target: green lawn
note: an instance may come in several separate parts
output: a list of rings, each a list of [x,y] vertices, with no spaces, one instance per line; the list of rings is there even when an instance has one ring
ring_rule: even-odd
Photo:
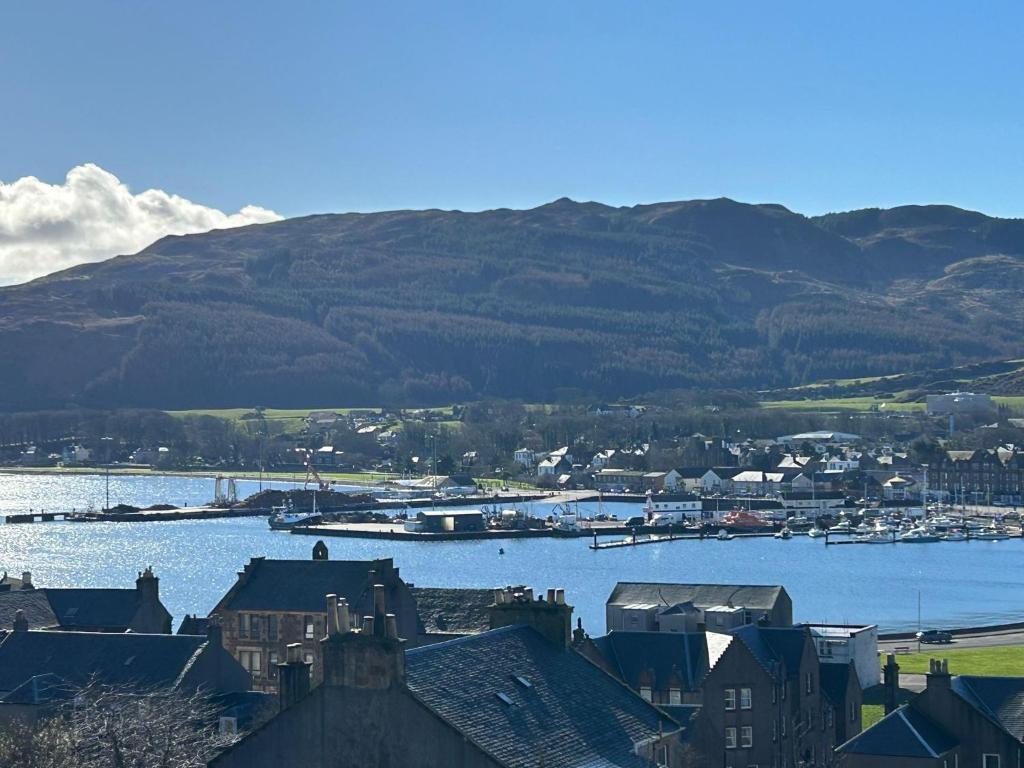
[[[861,709],[862,719],[862,728],[866,729],[881,719],[884,714],[884,706],[880,704],[863,704]]]
[[[1024,646],[1008,646],[972,649],[958,649],[939,646],[919,653],[897,655],[896,659],[902,673],[927,674],[928,664],[930,658],[948,659],[950,673],[954,675],[959,674],[985,676],[1024,676]]]
[[[865,412],[876,408],[881,411],[923,411],[925,407],[924,403],[907,403],[882,400],[869,396],[860,397],[817,399],[762,401],[759,405],[763,408],[802,411],[850,411]]]

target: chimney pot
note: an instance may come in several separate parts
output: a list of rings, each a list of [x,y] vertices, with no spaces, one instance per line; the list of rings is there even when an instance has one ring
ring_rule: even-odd
[[[286,645],[286,659],[288,664],[294,664],[302,661],[301,652],[302,647],[301,643],[294,643]]]
[[[342,598],[338,601],[337,612],[339,627],[339,634],[346,634],[352,630],[349,609],[347,599]]]
[[[386,615],[386,638],[395,639],[398,637],[397,622],[395,614],[390,613]]]
[[[33,589],[32,576],[30,571],[24,571],[21,578],[22,584],[22,589]]]
[[[22,609],[17,609],[15,613],[13,624],[13,628],[15,632],[28,632],[28,622]]]
[[[327,632],[328,636],[334,636],[340,633],[338,614],[338,601],[337,594],[326,594],[326,610]]]
[[[555,594],[556,592],[554,588],[547,588],[547,603],[555,603]]]
[[[556,597],[555,601],[557,604],[564,605],[565,603],[565,592],[564,588],[556,588]]]
[[[362,623],[362,633],[366,635],[372,634],[374,630],[374,616],[364,616]]]

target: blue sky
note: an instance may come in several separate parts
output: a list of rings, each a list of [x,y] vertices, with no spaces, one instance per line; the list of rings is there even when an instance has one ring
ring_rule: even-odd
[[[155,187],[225,211],[255,203],[287,216],[316,212],[424,207],[471,209],[532,206],[562,196],[620,204],[724,195],[749,202],[779,202],[804,213],[907,203],[947,202],[999,215],[1024,216],[1022,4],[925,3],[513,2],[164,2],[33,2],[0,5],[0,181],[29,175],[59,183],[71,167],[94,162],[137,191]]]

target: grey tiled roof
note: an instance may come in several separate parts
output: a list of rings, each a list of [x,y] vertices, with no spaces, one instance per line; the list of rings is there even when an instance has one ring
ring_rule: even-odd
[[[708,668],[708,657],[705,633],[644,632],[614,631],[609,634],[595,639],[594,644],[627,685],[634,689],[639,687],[641,674],[646,670],[653,671],[655,690],[667,690],[670,676],[675,673],[685,691],[698,691]]]
[[[782,586],[760,585],[682,584],[660,583],[618,582],[608,599],[609,604],[651,603],[656,604],[673,605],[690,601],[696,606],[703,608],[719,605],[733,605],[747,608],[769,610],[774,608],[785,592]]]
[[[406,660],[408,686],[414,695],[508,768],[534,768],[539,764],[573,768],[638,768],[649,764],[634,752],[634,743],[658,737],[660,727],[666,734],[680,730],[679,725],[574,651],[557,648],[529,627],[517,625],[407,651]]]
[[[1024,677],[993,677],[955,676],[951,682],[952,689],[965,700],[1019,741],[1024,741]]]
[[[183,635],[190,635],[203,636],[207,635],[209,624],[209,618],[196,615],[186,615],[182,620],[176,634]]]
[[[411,590],[416,601],[419,630],[424,633],[476,634],[490,629],[489,607],[494,603],[494,591],[486,589],[459,589],[415,587]]]
[[[0,691],[12,691],[33,677],[50,674],[70,684],[81,685],[94,676],[106,683],[145,686],[167,685],[174,682],[206,641],[205,637],[174,635],[152,635],[125,633],[27,631],[23,632],[7,632],[0,644]]]
[[[821,688],[830,701],[834,706],[841,707],[845,702],[851,678],[851,664],[831,663],[821,663],[819,667]]]
[[[58,626],[59,622],[51,607],[44,590],[13,590],[0,592],[0,629],[12,629],[16,611],[22,610],[30,628],[35,629],[40,629]]]
[[[337,594],[355,602],[369,587],[369,570],[376,568],[391,571],[392,560],[374,561],[291,560],[268,560],[259,558],[253,560],[251,570],[245,583],[233,589],[224,607],[229,610],[282,611],[321,613],[325,611],[324,595]]]
[[[140,597],[137,589],[59,588],[32,589],[0,592],[0,627],[8,628],[12,626],[15,610],[23,610],[31,628],[42,628],[59,626],[65,629],[86,628],[103,628],[111,630],[124,630],[129,626],[138,609]]]
[[[957,740],[940,726],[908,705],[904,705],[883,718],[869,728],[836,749],[841,754],[849,754],[915,758],[936,758],[957,746]]]

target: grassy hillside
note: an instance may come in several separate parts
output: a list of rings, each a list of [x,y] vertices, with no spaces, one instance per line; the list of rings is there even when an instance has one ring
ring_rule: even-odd
[[[131,406],[178,409],[230,409],[254,402],[289,411],[311,403],[344,402],[351,406],[437,404],[494,396],[537,402],[618,398],[667,389],[783,390],[829,379],[887,376],[909,370],[941,370],[985,360],[1024,356],[1024,302],[1019,301],[1024,248],[1022,224],[944,208],[906,208],[809,219],[775,205],[746,205],[723,199],[619,208],[561,200],[532,210],[473,213],[422,211],[317,216],[200,235],[165,238],[141,252],[0,290],[0,353],[6,364],[0,383],[0,409]],[[998,370],[1002,395],[1019,394],[1022,373]],[[877,392],[825,392],[825,397],[867,396]]]

